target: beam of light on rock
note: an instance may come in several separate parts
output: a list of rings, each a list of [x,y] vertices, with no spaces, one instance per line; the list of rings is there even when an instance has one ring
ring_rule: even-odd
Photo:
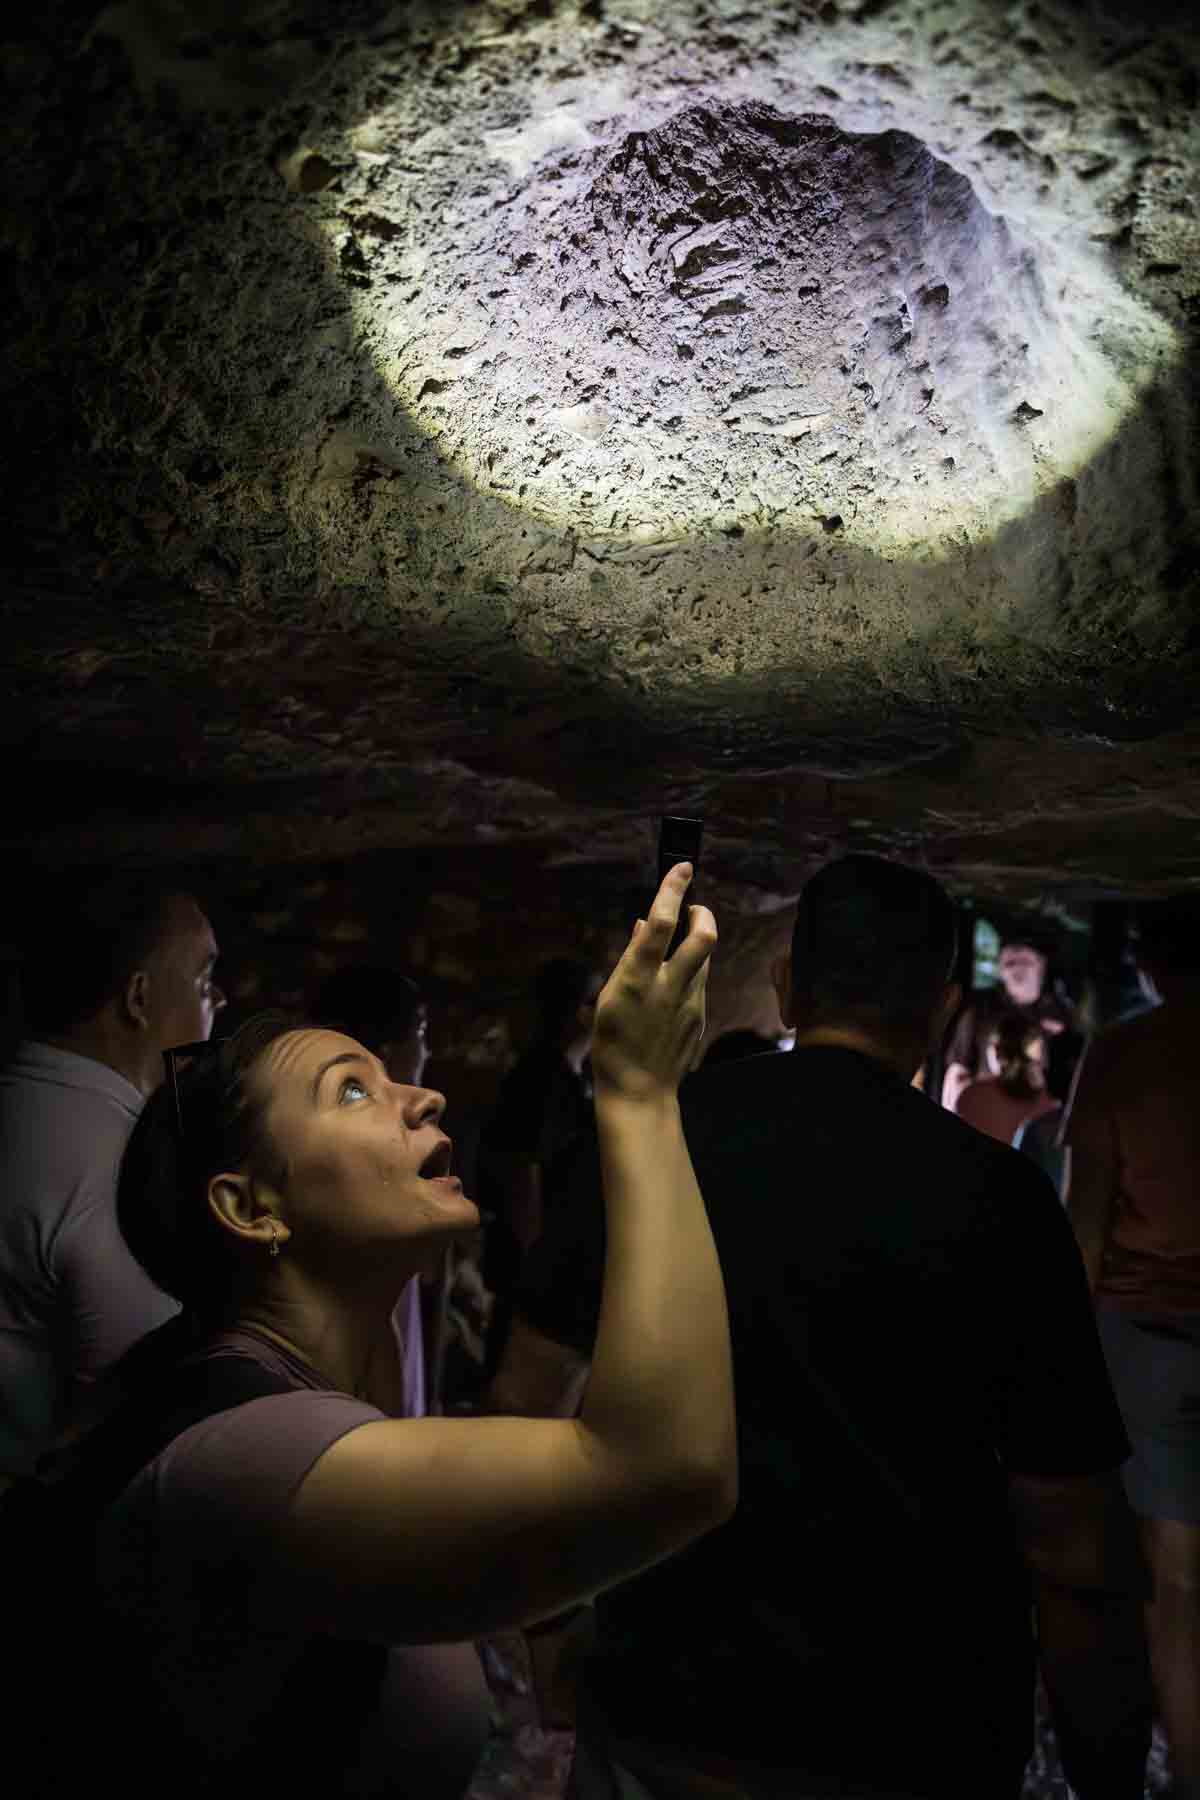
[[[849,132],[826,116],[712,94],[641,130],[623,118],[607,127],[541,130],[536,156],[515,188],[464,196],[454,235],[439,254],[394,249],[400,295],[383,322],[373,310],[375,357],[389,385],[446,458],[480,489],[589,539],[643,551],[721,532],[833,532],[884,555],[925,554],[960,531],[986,536],[1084,468],[1135,404],[1140,386],[1176,351],[1172,329],[1123,290],[1097,256],[989,211],[968,179],[907,131]]]

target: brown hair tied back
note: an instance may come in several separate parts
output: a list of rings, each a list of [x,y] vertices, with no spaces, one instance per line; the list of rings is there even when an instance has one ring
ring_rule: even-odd
[[[180,1348],[190,1326],[203,1330],[223,1320],[232,1298],[234,1263],[207,1203],[207,1188],[213,1176],[226,1171],[245,1171],[278,1188],[286,1180],[286,1168],[266,1129],[264,1100],[250,1076],[263,1053],[280,1037],[300,1027],[300,1021],[281,1013],[263,1013],[250,1018],[231,1038],[207,1047],[177,1072],[179,1119],[167,1081],[148,1100],[132,1133],[121,1164],[117,1196],[118,1223],[129,1249],[153,1281],[182,1305],[189,1325],[172,1323]]]
[[[1041,1056],[1033,1053],[1033,1047],[1043,1039],[1043,1031],[1040,1025],[1020,1014],[1009,1013],[1002,1016],[997,1026],[994,1040],[999,1069],[998,1081],[1001,1088],[1015,1098],[1030,1098],[1041,1092],[1044,1084],[1036,1075],[1042,1066]]]

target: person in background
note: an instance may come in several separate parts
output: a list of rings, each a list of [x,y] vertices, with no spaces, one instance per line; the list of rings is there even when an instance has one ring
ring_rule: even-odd
[[[609,1795],[632,1777],[656,1800],[779,1800],[836,1793],[877,1800],[1017,1800],[1032,1742],[1036,1603],[1037,1645],[1068,1778],[1080,1800],[1141,1800],[1151,1717],[1140,1604],[1145,1580],[1118,1470],[1129,1448],[1108,1378],[1076,1246],[1050,1184],[1026,1161],[914,1092],[910,1078],[956,1008],[954,906],[930,875],[858,854],[827,865],[803,889],[790,954],[775,970],[782,1017],[796,1029],[792,1052],[701,1069],[680,1094],[683,1120],[725,1273],[738,1400],[741,1503],[733,1520],[684,1554],[597,1598],[593,1648],[567,1641],[580,1665],[573,1800]],[[516,1296],[523,1337],[496,1377],[510,1403],[552,1410],[555,1358],[564,1392],[587,1366],[602,1290],[604,1233],[594,1157],[576,1170],[593,1198],[561,1213],[532,1252]]]
[[[213,976],[219,950],[210,923],[194,897],[142,875],[64,876],[59,893],[41,897],[26,931],[19,985],[26,1037],[0,1072],[0,1482],[29,1472],[103,1373],[136,1341],[177,1312],[177,1304],[148,1278],[120,1237],[114,1207],[120,1157],[143,1105],[162,1080],[162,1053],[168,1046],[207,1040],[225,999]]]
[[[1023,1123],[1013,1135],[1013,1146],[1031,1159],[1052,1181],[1061,1201],[1066,1199],[1067,1153],[1060,1141],[1065,1117],[1065,1109],[1085,1043],[1082,1033],[1071,1029],[1049,1037],[1046,1058],[1045,1077],[1046,1091],[1055,1104],[1053,1108]]]
[[[317,992],[312,1015],[323,1025],[363,1043],[384,1065],[392,1082],[420,1088],[431,1053],[427,1004],[414,980],[393,968],[356,964],[334,972]],[[420,1417],[437,1408],[440,1363],[444,1355],[446,1307],[451,1276],[452,1247],[447,1247],[440,1267],[423,1277],[414,1274],[397,1300],[393,1321],[400,1343],[403,1374],[402,1416]]]
[[[1084,1056],[1064,1135],[1069,1150],[1068,1209],[1093,1291],[1102,1342],[1133,1447],[1124,1485],[1138,1519],[1154,1585],[1146,1616],[1158,1709],[1166,1732],[1178,1800],[1200,1800],[1200,1104],[1200,907],[1194,899],[1145,905],[1139,912],[1138,970],[1154,1008],[1098,1034]]]
[[[391,967],[351,965],[330,975],[315,998],[319,1017],[336,1020],[353,1017],[363,1028],[374,1052],[386,1066],[393,1081],[420,1087],[431,1053],[428,1004],[415,980]]]
[[[999,988],[974,992],[955,1024],[946,1053],[946,1064],[942,1088],[942,1106],[954,1112],[960,1092],[969,1082],[986,1073],[986,1048],[1003,1013],[1015,1013],[1039,1027],[1046,1038],[1075,1025],[1074,1010],[1062,995],[1047,990],[1047,955],[1029,936],[1012,935],[1002,945],[998,956]]]
[[[496,1106],[479,1139],[480,1206],[491,1216],[486,1225],[483,1278],[493,1297],[487,1337],[486,1377],[493,1377],[512,1323],[511,1295],[525,1256],[544,1228],[548,1194],[557,1168],[594,1129],[589,1056],[600,977],[586,962],[558,957],[541,965],[534,984],[535,1029],[533,1040],[502,1081]]]
[[[1047,1090],[1044,1065],[1045,1039],[1042,1028],[1020,1013],[1002,1015],[986,1047],[987,1074],[967,1084],[959,1094],[955,1110],[961,1119],[1002,1143],[1011,1145],[1016,1132],[1025,1124],[1057,1110],[1057,1103]]]
[[[112,1718],[138,1696],[111,1767],[127,1800],[270,1792],[460,1800],[488,1731],[488,1698],[470,1638],[542,1619],[684,1545],[730,1516],[737,1496],[735,1418],[722,1275],[680,1125],[677,1089],[702,1040],[707,969],[717,929],[707,908],[690,908],[690,931],[668,963],[663,959],[692,874],[686,863],[670,870],[596,1004],[596,1110],[610,1227],[604,1306],[588,1395],[578,1420],[398,1418],[390,1413],[394,1293],[479,1215],[452,1177],[440,1093],[392,1082],[378,1057],[344,1035],[264,1015],[183,1067],[141,1115],[121,1166],[119,1221],[141,1263],[183,1306],[183,1314],[137,1348],[137,1385],[102,1437],[77,1447],[77,1468],[94,1484],[116,1453],[122,1476],[98,1526],[95,1568],[109,1624],[71,1697],[71,1723],[50,1776],[54,1793],[79,1791],[112,1740]],[[174,1430],[183,1392],[233,1379],[256,1394]]]

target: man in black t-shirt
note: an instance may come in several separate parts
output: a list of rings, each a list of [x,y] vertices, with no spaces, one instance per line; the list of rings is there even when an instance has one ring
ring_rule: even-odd
[[[485,1232],[483,1278],[494,1297],[487,1339],[486,1371],[492,1375],[505,1345],[511,1321],[511,1294],[525,1256],[544,1228],[548,1195],[553,1191],[555,1172],[578,1142],[592,1131],[593,1111],[589,1056],[596,1001],[603,979],[584,962],[559,957],[541,966],[535,983],[536,1031],[532,1042],[504,1078],[495,1107],[480,1136],[476,1200],[491,1217]]]
[[[653,1792],[687,1793],[724,1779],[758,1800],[800,1794],[1016,1800],[1032,1741],[1035,1602],[1042,1664],[1069,1776],[1080,1800],[1140,1800],[1150,1723],[1136,1543],[1117,1472],[1129,1449],[1104,1365],[1079,1255],[1050,1183],[1020,1156],[973,1131],[910,1087],[926,1049],[955,1007],[953,909],[933,879],[875,858],[849,857],[820,871],[802,895],[792,953],[776,971],[784,1016],[796,1024],[796,1050],[701,1070],[681,1095],[685,1129],[726,1275],[738,1398],[741,1501],[733,1520],[692,1547],[597,1599],[596,1640],[581,1681],[576,1795],[588,1796],[623,1767]],[[524,1345],[536,1344],[543,1406],[547,1357],[558,1345],[566,1370],[588,1354],[598,1312],[604,1224],[594,1157],[580,1151],[572,1203],[529,1258],[517,1295]],[[521,1368],[501,1368],[499,1381],[519,1403]]]

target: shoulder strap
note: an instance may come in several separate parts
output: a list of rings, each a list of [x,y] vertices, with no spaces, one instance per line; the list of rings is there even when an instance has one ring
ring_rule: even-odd
[[[292,1391],[291,1384],[249,1355],[236,1353],[190,1359],[170,1369],[107,1420],[80,1446],[78,1458],[55,1486],[67,1504],[97,1518],[157,1454],[193,1424],[256,1398]]]
[[[52,1697],[73,1649],[88,1639],[61,1635],[65,1615],[77,1635],[95,1524],[140,1470],[190,1425],[259,1397],[295,1391],[293,1385],[245,1353],[194,1357],[164,1372],[83,1441],[72,1464],[54,1481],[28,1477],[0,1500],[0,1528],[14,1526],[7,1542],[0,1535],[0,1567],[7,1568],[8,1551],[19,1559],[16,1569],[38,1585],[25,1610],[41,1634],[22,1663],[23,1720],[42,1747],[40,1779],[29,1786],[30,1800],[53,1800],[62,1792],[60,1718]],[[348,1643],[317,1636],[307,1646],[288,1676],[258,1740],[232,1765],[208,1760],[204,1747],[188,1742],[191,1766],[177,1770],[176,1791],[198,1797],[221,1791],[253,1792],[294,1763],[301,1784],[314,1772],[335,1787],[348,1740],[357,1737],[377,1703],[388,1655],[385,1645]],[[104,1617],[107,1667],[79,1672],[88,1689],[98,1730],[112,1672],[120,1685],[146,1652],[136,1638],[126,1642],[115,1619]],[[164,1715],[147,1720],[146,1741],[153,1746],[155,1729],[163,1731],[164,1755],[178,1756],[180,1748]],[[46,1605],[45,1560],[38,1552],[39,1544],[55,1547],[50,1567],[64,1589],[54,1605]],[[54,1680],[42,1679],[49,1655],[54,1655]],[[149,1796],[152,1788],[135,1783],[131,1791]],[[168,1762],[158,1761],[156,1779]]]

